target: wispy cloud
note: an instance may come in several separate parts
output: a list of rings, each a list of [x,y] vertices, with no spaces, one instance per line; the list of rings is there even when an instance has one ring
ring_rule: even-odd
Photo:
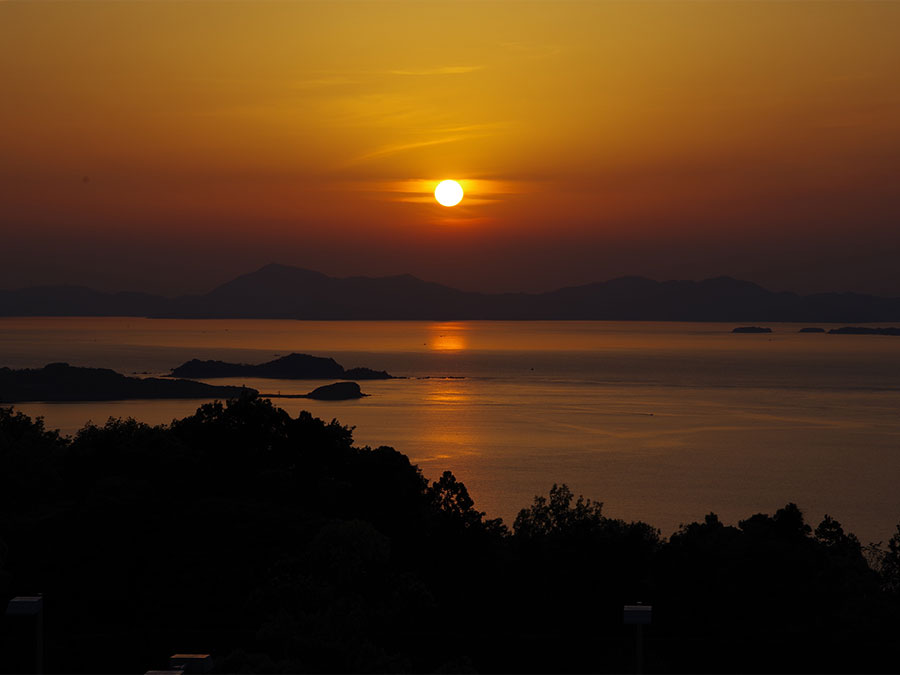
[[[499,47],[517,56],[523,56],[534,59],[540,59],[557,56],[567,50],[564,44],[538,43],[518,41],[507,41],[499,43]]]
[[[478,123],[465,125],[452,125],[443,127],[421,128],[418,132],[431,137],[425,139],[385,145],[355,157],[346,163],[350,166],[372,160],[416,149],[487,137],[494,134],[505,126],[499,123]]]
[[[388,201],[421,204],[434,204],[434,188],[443,177],[434,177],[429,179],[413,178],[381,182],[366,182],[358,184],[357,189],[379,195]],[[457,177],[465,192],[464,206],[470,206],[490,204],[503,201],[512,196],[532,192],[532,187],[524,181]],[[457,209],[455,212],[458,216],[464,212]]]
[[[294,88],[301,89],[309,89],[350,85],[373,85],[380,78],[391,76],[440,76],[465,74],[482,70],[486,67],[482,65],[451,65],[427,68],[380,70],[366,70],[321,72],[307,79],[298,80],[291,83]]]
[[[303,80],[296,80],[290,84],[296,89],[311,89],[325,87],[331,87],[349,85],[357,85],[364,81],[361,78],[347,75],[327,75],[319,77],[315,77]]]
[[[420,69],[391,70],[386,72],[391,75],[406,76],[454,75],[469,73],[485,69],[483,65],[457,65],[455,66],[448,66]]]
[[[356,157],[349,161],[347,165],[351,165],[403,152],[420,148],[451,143],[485,135],[483,134],[458,134],[445,137],[421,141],[383,146],[375,150]]]

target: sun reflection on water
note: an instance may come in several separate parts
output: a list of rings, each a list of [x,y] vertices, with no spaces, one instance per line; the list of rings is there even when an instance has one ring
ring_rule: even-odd
[[[428,330],[428,345],[431,350],[436,351],[448,351],[453,352],[467,349],[467,336],[468,328],[465,323],[455,322],[442,322],[429,325]]]
[[[442,404],[460,404],[468,402],[470,397],[462,386],[460,381],[456,379],[431,379],[430,386],[425,398],[425,401]]]
[[[465,474],[472,458],[480,455],[483,441],[475,426],[466,423],[473,399],[469,386],[466,380],[434,378],[427,381],[424,398],[426,404],[421,422],[421,427],[417,429],[418,438],[423,442],[423,447],[432,448],[431,452],[415,457],[415,461],[422,464],[427,473],[437,475],[446,468]]]

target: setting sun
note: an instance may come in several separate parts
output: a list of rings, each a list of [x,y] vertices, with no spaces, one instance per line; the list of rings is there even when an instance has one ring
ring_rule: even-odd
[[[434,192],[436,200],[442,205],[449,207],[457,205],[463,199],[463,190],[460,184],[453,180],[444,180],[437,185]]]

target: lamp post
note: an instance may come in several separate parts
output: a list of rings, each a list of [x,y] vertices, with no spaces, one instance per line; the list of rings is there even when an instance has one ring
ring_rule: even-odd
[[[9,603],[6,610],[6,615],[10,617],[33,617],[35,633],[35,672],[39,675],[43,672],[43,599],[41,595],[35,596],[22,596],[14,597]]]
[[[635,625],[636,645],[636,673],[641,674],[643,671],[643,637],[642,633],[643,625],[651,624],[652,606],[639,604],[632,605],[625,605],[623,613],[623,621],[625,625]]]

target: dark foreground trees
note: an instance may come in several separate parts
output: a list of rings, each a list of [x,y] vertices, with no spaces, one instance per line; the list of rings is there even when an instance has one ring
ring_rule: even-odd
[[[622,622],[622,604],[641,601],[654,606],[653,624],[645,631],[646,670],[675,672],[894,671],[900,585],[900,532],[883,547],[865,547],[829,516],[812,531],[795,505],[728,526],[712,514],[663,540],[654,528],[605,516],[599,503],[575,497],[566,486],[557,486],[520,513],[511,530],[477,510],[465,487],[449,471],[430,484],[406,456],[390,448],[354,448],[350,429],[302,413],[295,419],[266,400],[247,398],[202,406],[195,415],[158,428],[125,419],[85,428],[68,440],[23,415],[0,408],[0,592],[5,596],[45,593],[48,672],[141,672],[162,666],[173,651],[212,651],[221,672],[620,672],[633,669],[634,635]],[[0,630],[10,650],[8,626]]]

